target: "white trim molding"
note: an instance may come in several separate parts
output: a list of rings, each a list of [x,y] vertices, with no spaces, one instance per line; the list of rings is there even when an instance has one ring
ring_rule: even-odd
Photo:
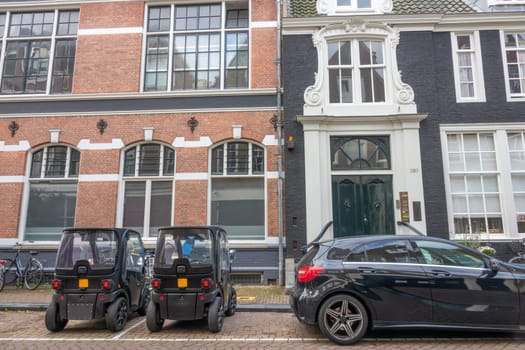
[[[79,175],[78,180],[80,182],[115,182],[119,181],[119,174],[85,174],[83,175]]]
[[[355,1],[353,7],[351,1],[349,1],[347,6],[343,6],[339,5],[337,0],[317,0],[316,7],[318,14],[331,16],[342,15],[347,15],[351,14],[356,15],[365,15],[389,13],[392,12],[393,6],[393,0],[370,0],[370,7],[364,8],[359,8],[356,4],[359,2]]]
[[[25,181],[25,177],[23,176],[0,176],[0,183],[24,183]]]
[[[107,150],[122,149],[124,146],[122,139],[118,138],[114,138],[111,143],[93,143],[88,139],[81,139],[77,146],[78,149],[82,151],[85,150]]]
[[[318,60],[318,67],[314,84],[306,88],[304,94],[304,115],[323,115],[346,116],[357,115],[361,116],[406,114],[417,113],[417,107],[414,101],[414,93],[412,87],[402,81],[401,74],[397,68],[396,48],[399,42],[399,31],[385,24],[368,22],[360,19],[329,25],[313,34],[313,43],[317,50]],[[385,89],[385,102],[365,103],[358,101],[351,103],[329,103],[330,92],[329,88],[328,65],[329,60],[328,53],[328,40],[358,40],[360,39],[370,39],[383,41],[385,51],[383,56],[385,67],[385,75],[384,79]]]
[[[176,137],[171,145],[177,148],[190,148],[207,147],[211,146],[213,144],[210,137],[200,137],[199,141],[186,141],[184,137]]]
[[[143,34],[143,27],[124,27],[122,28],[103,28],[83,29],[79,29],[77,36],[90,35],[104,35],[127,34]]]
[[[175,173],[174,178],[176,181],[187,180],[208,180],[209,178],[209,173],[205,172],[201,173]]]
[[[31,147],[29,141],[23,140],[24,141],[19,141],[18,145],[5,145],[5,141],[0,141],[0,152],[23,152],[28,151]]]

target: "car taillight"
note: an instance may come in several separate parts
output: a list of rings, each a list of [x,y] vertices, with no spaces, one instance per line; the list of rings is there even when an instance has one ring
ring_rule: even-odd
[[[110,290],[112,286],[112,281],[108,279],[105,279],[101,281],[101,287],[106,290]]]
[[[299,268],[297,276],[297,281],[301,283],[305,283],[310,281],[316,277],[325,270],[323,269],[325,268],[318,266],[313,266],[307,265]]]
[[[156,278],[151,281],[151,285],[153,289],[160,289],[161,284],[161,280]]]
[[[5,266],[5,262],[6,264],[5,260],[0,260],[0,264],[1,266]]]
[[[206,278],[201,280],[201,286],[203,289],[207,289],[211,288],[212,284],[212,280],[210,279]]]
[[[62,282],[60,280],[56,279],[54,280],[53,280],[51,284],[53,289],[57,290],[61,289],[62,285]]]

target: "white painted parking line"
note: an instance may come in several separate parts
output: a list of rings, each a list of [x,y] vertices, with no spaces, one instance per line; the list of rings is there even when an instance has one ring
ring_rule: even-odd
[[[111,339],[114,340],[118,340],[123,336],[132,330],[139,326],[147,320],[144,319],[139,322],[125,330],[121,332]]]

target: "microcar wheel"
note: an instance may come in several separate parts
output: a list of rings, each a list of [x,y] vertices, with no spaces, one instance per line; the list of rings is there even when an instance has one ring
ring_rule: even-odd
[[[138,309],[137,312],[140,316],[142,316],[146,315],[148,306],[150,301],[151,297],[149,289],[145,289],[143,294],[141,298],[142,303]]]
[[[224,317],[224,309],[223,302],[221,297],[217,297],[211,304],[208,311],[208,326],[210,331],[215,333],[221,331],[223,325]]]
[[[68,321],[67,319],[62,319],[60,316],[59,309],[57,304],[52,302],[48,307],[46,311],[45,318],[45,323],[46,327],[49,331],[54,332],[62,331],[65,327]]]
[[[150,301],[147,308],[146,317],[146,323],[147,327],[150,332],[157,332],[161,330],[163,326],[164,321],[165,320],[160,317],[160,314],[159,305],[151,301]]]
[[[237,305],[237,296],[235,288],[232,287],[231,292],[230,300],[228,308],[225,313],[226,316],[232,316],[235,314]]]
[[[122,297],[118,297],[108,308],[106,314],[106,324],[108,329],[113,332],[117,332],[123,329],[127,321],[128,311],[128,307],[126,299]]]
[[[318,317],[318,322],[321,332],[332,342],[342,345],[349,345],[358,341],[363,337],[367,330],[368,320],[368,316],[366,310],[360,301],[353,297],[348,295],[336,295],[326,300],[322,305]]]

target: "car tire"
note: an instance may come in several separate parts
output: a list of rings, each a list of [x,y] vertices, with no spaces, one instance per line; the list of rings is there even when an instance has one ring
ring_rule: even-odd
[[[107,327],[110,331],[115,332],[121,331],[124,327],[127,321],[128,311],[128,305],[126,299],[122,297],[118,297],[107,309],[106,316],[106,323]]]
[[[221,297],[216,297],[216,299],[210,304],[208,312],[208,327],[210,331],[216,333],[221,331],[223,325],[224,319],[224,308],[223,301]]]
[[[147,327],[150,332],[157,332],[161,330],[163,326],[164,321],[165,320],[160,317],[160,314],[159,305],[155,303],[152,301],[150,301],[147,308],[146,317],[146,323]]]
[[[57,332],[62,331],[65,327],[68,321],[67,319],[61,319],[58,304],[51,302],[46,311],[45,318],[45,324],[47,329],[51,332]]]
[[[229,317],[234,315],[236,311],[237,303],[237,294],[235,288],[232,287],[231,289],[231,293],[230,298],[228,309],[226,310],[225,315]]]
[[[344,345],[349,345],[355,343],[361,339],[367,331],[368,321],[368,315],[366,309],[360,301],[349,295],[335,295],[326,300],[321,306],[318,318],[318,324],[321,331],[329,340],[337,344]]]
[[[140,306],[137,310],[137,313],[141,316],[145,316],[147,312],[147,310],[151,297],[151,295],[149,289],[145,288],[143,294],[141,298],[141,302],[142,302]]]

